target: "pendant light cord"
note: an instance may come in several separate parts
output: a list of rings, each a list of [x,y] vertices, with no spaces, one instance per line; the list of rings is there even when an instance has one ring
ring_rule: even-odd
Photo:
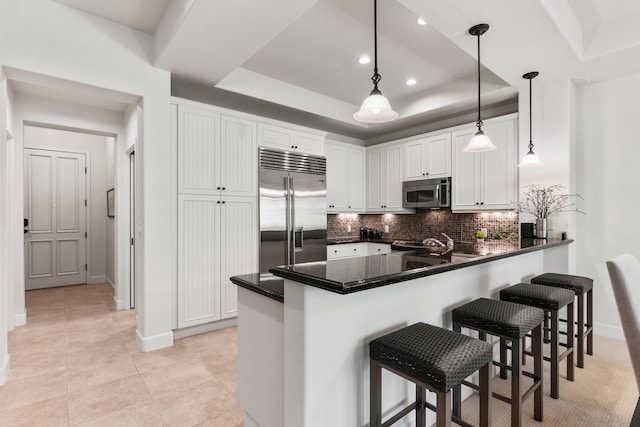
[[[477,39],[478,59],[477,64],[477,68],[478,90],[478,116],[477,123],[478,131],[481,131],[481,126],[482,128],[483,123],[481,119],[481,92],[480,87],[481,83],[480,72],[480,40],[481,34],[478,32]]]
[[[532,138],[532,81],[533,77],[529,79],[530,93],[529,105],[530,107],[529,111],[530,119],[530,139],[528,147],[531,152],[533,147]]]
[[[381,79],[381,75],[378,73],[377,56],[377,0],[374,0],[374,73],[371,79],[374,84],[374,88],[372,92],[379,93],[378,84]]]

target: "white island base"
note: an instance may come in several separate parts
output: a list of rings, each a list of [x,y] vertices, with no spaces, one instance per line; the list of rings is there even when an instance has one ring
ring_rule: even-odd
[[[238,365],[239,375],[238,398],[245,411],[245,427],[342,427],[369,426],[369,368],[368,343],[381,335],[419,321],[451,329],[451,311],[456,307],[480,297],[498,298],[499,290],[516,283],[529,281],[533,276],[547,272],[567,273],[569,245],[561,245],[507,257],[415,279],[343,295],[285,279],[284,304],[247,289],[239,288]],[[415,399],[414,386],[396,376],[383,370],[383,412],[388,415]],[[415,418],[410,414],[396,425],[413,426]],[[435,423],[435,415],[430,412],[428,423]]]

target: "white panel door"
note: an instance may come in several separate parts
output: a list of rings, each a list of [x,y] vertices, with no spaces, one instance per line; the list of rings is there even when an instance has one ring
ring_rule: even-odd
[[[403,199],[402,192],[402,184],[404,175],[403,160],[403,150],[401,145],[392,147],[386,149],[386,176],[385,197],[385,209],[388,211],[399,211],[403,209],[402,204]]]
[[[425,174],[423,162],[424,158],[423,139],[414,141],[405,144],[406,167],[405,174],[405,180],[416,180],[425,178]]]
[[[349,164],[348,151],[346,146],[341,144],[327,144],[326,148],[327,170],[326,168],[328,213],[335,213],[346,212],[349,200],[348,187],[348,178]]]
[[[186,195],[179,194],[178,200],[178,327],[183,328],[213,321],[220,319],[220,288],[218,281],[220,267],[219,232],[220,196]]]
[[[423,160],[425,164],[424,171],[427,178],[443,178],[451,176],[451,154],[452,150],[451,143],[451,133],[429,137],[424,143]]]
[[[228,116],[221,116],[221,151],[219,159],[219,165],[221,180],[221,195],[256,196],[258,181],[257,172],[258,168],[257,163],[258,154],[256,140],[256,126],[255,122]]]
[[[484,126],[484,131],[490,138],[497,149],[483,153],[482,164],[483,173],[482,202],[483,209],[515,209],[517,200],[517,188],[515,174],[517,160],[515,152],[514,120],[510,120]]]
[[[348,193],[348,207],[349,211],[364,212],[365,206],[365,150],[358,148],[348,148],[348,177],[347,181]]]
[[[216,161],[220,155],[219,131],[220,121],[220,115],[200,108],[178,106],[178,192],[194,194],[217,194],[222,186],[219,167],[216,167]]]
[[[470,139],[474,136],[476,129],[471,127],[470,129],[453,133],[452,137],[453,153],[452,184],[452,189],[451,193],[452,201],[452,210],[476,210],[480,209],[480,160],[481,153],[471,153],[463,151]]]
[[[24,206],[25,217],[29,220],[28,232],[25,236],[25,261],[26,267],[25,286],[27,290],[86,283],[86,184],[85,154],[49,150],[25,149],[24,154],[25,187]]]
[[[382,150],[367,151],[367,178],[366,182],[367,188],[367,210],[376,211],[380,211],[383,207],[383,196],[382,192],[383,182],[387,183],[385,178],[384,180],[382,175],[386,174],[386,168],[383,162],[385,159]]]
[[[219,280],[221,293],[221,318],[237,317],[237,286],[228,279],[233,276],[258,272],[258,222],[257,199],[245,197],[222,197],[221,210],[221,225],[219,234],[219,242],[221,249],[221,264]]]

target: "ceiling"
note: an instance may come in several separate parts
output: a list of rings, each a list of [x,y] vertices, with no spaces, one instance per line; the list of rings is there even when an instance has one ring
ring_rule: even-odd
[[[154,66],[171,71],[173,94],[323,129],[328,132],[375,143],[439,122],[455,121],[455,117],[472,122],[477,101],[476,63],[477,39],[467,33],[469,27],[485,21],[492,27],[482,38],[482,102],[489,116],[517,108],[517,90],[523,83],[521,74],[535,69],[542,72],[538,81],[560,77],[582,84],[640,70],[640,63],[628,57],[640,52],[640,4],[635,0],[522,0],[515,5],[511,0],[480,2],[473,0],[450,0],[443,2],[419,0],[379,0],[378,5],[378,64],[381,77],[380,88],[400,115],[398,121],[370,126],[356,121],[351,117],[372,88],[373,64],[358,64],[358,57],[365,54],[373,58],[373,2],[369,0],[132,0],[52,0],[84,13],[106,19],[154,36]],[[429,23],[425,27],[415,23],[419,15]],[[412,87],[404,84],[409,77],[417,81]]]

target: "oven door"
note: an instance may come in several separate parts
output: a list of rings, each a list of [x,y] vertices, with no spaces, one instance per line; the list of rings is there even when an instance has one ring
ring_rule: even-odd
[[[403,208],[435,208],[439,207],[439,184],[426,183],[418,181],[413,182],[409,181],[410,182],[403,182]]]

